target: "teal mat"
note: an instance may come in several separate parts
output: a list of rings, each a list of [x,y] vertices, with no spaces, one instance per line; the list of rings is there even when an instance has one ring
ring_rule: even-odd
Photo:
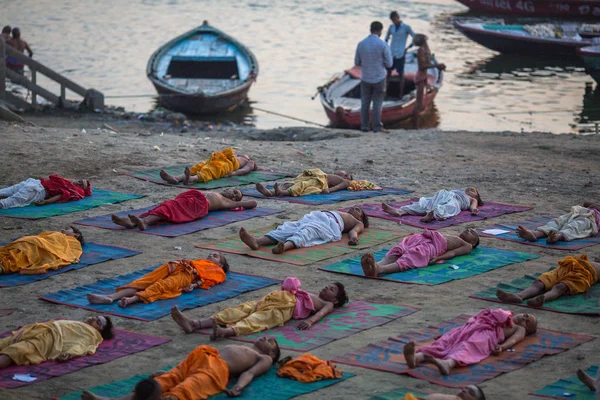
[[[406,394],[410,393],[419,398],[425,398],[428,394],[414,390],[410,389],[403,388],[399,388],[393,391],[384,393],[371,397],[371,400],[399,400],[403,399]]]
[[[75,212],[86,210],[106,204],[114,204],[143,197],[140,195],[128,194],[107,190],[97,189],[93,189],[93,195],[80,200],[63,203],[56,203],[40,206],[30,205],[25,207],[4,209],[0,209],[0,216],[7,217],[29,219],[39,219],[68,214]]]
[[[522,252],[516,252],[481,246],[478,246],[471,254],[454,258],[444,263],[381,276],[377,278],[368,279],[380,279],[405,283],[428,285],[437,285],[451,281],[472,277],[505,266],[538,258],[538,255]],[[359,257],[349,259],[319,269],[326,271],[364,277]],[[389,249],[384,249],[374,253],[376,261],[384,258]],[[458,269],[450,268],[456,264]]]
[[[354,376],[354,374],[344,373],[342,378],[333,380],[324,380],[306,384],[290,379],[277,377],[276,372],[276,368],[272,367],[268,373],[253,380],[249,386],[244,389],[240,399],[267,400],[284,400],[316,391],[320,389],[337,383]],[[149,376],[146,374],[141,374],[127,379],[93,387],[88,390],[99,396],[107,396],[112,398],[124,396],[131,393],[136,383]],[[80,400],[82,391],[78,391],[58,398],[58,400]],[[211,399],[224,399],[229,397],[224,393],[211,397]],[[236,378],[230,384],[230,388],[235,383]],[[161,370],[168,370],[172,367],[166,367]]]
[[[531,394],[536,396],[560,399],[583,400],[596,400],[596,394],[588,388],[575,375],[568,378],[559,380],[538,390]],[[586,371],[587,374],[593,377],[597,376],[599,365],[589,367]]]

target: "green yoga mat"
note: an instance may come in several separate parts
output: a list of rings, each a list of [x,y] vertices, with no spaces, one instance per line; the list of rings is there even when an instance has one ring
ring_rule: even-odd
[[[563,296],[550,302],[545,303],[541,309],[563,313],[589,315],[600,315],[600,284],[591,285],[590,290],[585,293],[572,296]],[[523,276],[507,283],[501,283],[495,287],[491,287],[475,294],[469,297],[478,299],[496,302],[500,302],[496,296],[496,290],[499,289],[513,293],[519,292],[532,285],[541,273]],[[538,308],[528,306],[524,301],[520,306],[532,308]]]
[[[377,278],[368,279],[380,279],[405,283],[428,285],[437,285],[451,281],[472,277],[508,265],[539,258],[539,256],[531,253],[515,252],[481,246],[479,246],[468,255],[456,257],[442,264],[431,265],[423,268],[411,269],[407,271],[383,275]],[[330,272],[354,275],[365,278],[360,262],[360,257],[355,257],[319,269]],[[389,249],[384,249],[374,253],[376,261],[384,258]],[[452,266],[458,266],[458,269],[453,269]]]
[[[341,379],[324,380],[306,384],[290,379],[277,377],[276,372],[276,368],[273,366],[269,372],[253,380],[249,386],[244,389],[240,399],[284,400],[316,391],[320,389],[337,383],[354,376],[354,374],[344,373]],[[124,396],[131,393],[137,382],[147,377],[149,374],[141,374],[127,379],[93,387],[88,390],[99,396],[107,396],[111,398],[116,398]],[[82,391],[78,391],[58,398],[60,400],[80,400]],[[210,397],[210,399],[224,399],[229,397],[224,393]],[[173,366],[162,369],[168,371]],[[234,381],[230,386],[233,386]]]
[[[114,204],[143,197],[140,195],[129,194],[93,188],[93,195],[80,200],[63,203],[56,203],[40,206],[31,205],[24,207],[4,209],[0,210],[0,217],[8,217],[28,219],[39,219],[68,214],[75,212],[86,210],[107,204]]]
[[[561,379],[530,394],[537,396],[560,399],[583,400],[596,400],[596,393],[592,391],[579,380],[576,375],[565,379]],[[587,374],[593,377],[597,376],[599,365],[589,367],[586,371]]]
[[[213,189],[227,187],[235,187],[263,182],[277,180],[289,176],[285,173],[259,170],[250,172],[249,174],[241,176],[234,176],[226,177],[204,183],[198,183],[185,185],[181,182],[178,184],[171,184],[163,180],[160,176],[160,169],[164,170],[172,175],[182,175],[186,165],[176,165],[167,167],[160,168],[136,172],[124,172],[125,175],[139,179],[163,185],[183,188],[200,189]]]
[[[393,391],[384,393],[371,397],[371,400],[402,400],[406,394],[410,393],[415,396],[420,398],[424,398],[428,395],[425,393],[410,389],[403,388],[399,388]]]

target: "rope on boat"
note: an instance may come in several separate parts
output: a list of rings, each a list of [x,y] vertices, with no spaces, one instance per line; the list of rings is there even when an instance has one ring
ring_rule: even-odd
[[[253,106],[249,106],[241,105],[246,107],[250,107],[254,110],[262,111],[263,112],[274,115],[282,117],[301,122],[318,126],[324,128],[329,128],[328,126],[318,123],[312,121],[306,120],[291,116],[272,111],[257,107]]]

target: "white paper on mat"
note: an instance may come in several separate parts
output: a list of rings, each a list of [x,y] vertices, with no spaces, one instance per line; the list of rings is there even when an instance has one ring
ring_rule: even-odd
[[[32,382],[38,379],[37,378],[37,377],[32,376],[29,374],[16,374],[13,376],[13,380],[15,380],[25,382]]]
[[[510,232],[509,230],[495,229],[489,229],[487,230],[483,230],[482,232],[487,234],[494,235],[498,235],[507,233],[511,233]]]

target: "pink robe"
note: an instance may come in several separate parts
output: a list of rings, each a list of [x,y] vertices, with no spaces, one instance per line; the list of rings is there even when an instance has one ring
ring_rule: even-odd
[[[453,329],[445,334],[429,346],[422,347],[418,351],[432,356],[439,359],[452,359],[460,366],[465,366],[478,363],[488,357],[499,343],[504,342],[504,327],[512,327],[512,312],[498,308],[500,309],[489,309],[483,310],[476,315],[470,318],[465,325]]]
[[[427,266],[432,258],[444,254],[447,250],[447,241],[444,236],[437,232],[426,229],[422,234],[414,234],[404,238],[400,243],[391,249],[385,256],[400,256],[396,262],[400,268],[400,272],[415,268],[419,268]]]
[[[293,315],[293,319],[303,319],[308,317],[315,310],[314,305],[312,299],[308,293],[300,288],[301,284],[297,278],[293,277],[287,277],[282,284],[281,289],[289,292],[295,295],[296,299],[296,304],[294,308]]]

